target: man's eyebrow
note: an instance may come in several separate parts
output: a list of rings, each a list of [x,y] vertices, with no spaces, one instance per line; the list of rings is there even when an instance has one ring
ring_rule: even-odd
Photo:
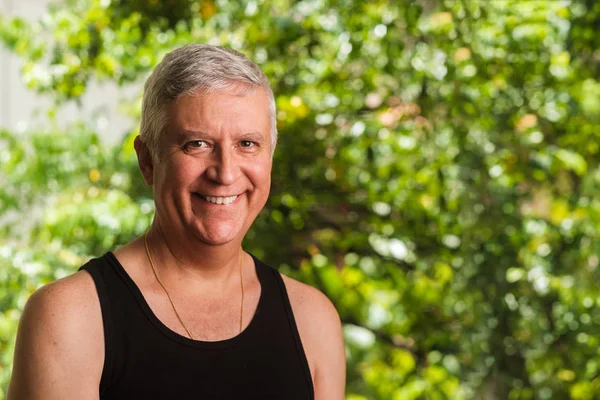
[[[239,135],[239,138],[243,140],[250,140],[258,142],[262,142],[265,140],[264,135],[263,135],[259,132],[246,132]]]
[[[201,131],[186,130],[182,130],[178,135],[177,138],[181,140],[182,139],[191,139],[201,137],[208,137],[212,136],[205,132]]]

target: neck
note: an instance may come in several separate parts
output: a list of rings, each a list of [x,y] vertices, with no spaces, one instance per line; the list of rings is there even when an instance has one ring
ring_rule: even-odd
[[[162,280],[182,288],[189,287],[191,291],[196,292],[200,286],[204,293],[214,292],[223,293],[226,288],[233,284],[239,286],[240,265],[243,260],[243,250],[240,242],[234,242],[219,246],[215,246],[202,242],[194,237],[189,240],[184,240],[163,230],[155,220],[146,234],[149,250],[157,271]]]

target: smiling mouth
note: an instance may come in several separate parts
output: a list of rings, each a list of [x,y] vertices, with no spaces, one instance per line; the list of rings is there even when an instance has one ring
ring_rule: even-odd
[[[198,193],[194,193],[208,202],[219,205],[227,205],[232,203],[240,196],[238,195],[225,197],[205,196]]]

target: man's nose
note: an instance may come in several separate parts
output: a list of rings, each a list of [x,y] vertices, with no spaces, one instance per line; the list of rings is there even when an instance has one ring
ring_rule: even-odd
[[[213,181],[223,185],[231,185],[239,178],[239,167],[233,150],[221,148],[214,153],[214,158],[211,164],[207,169],[206,173],[208,178]]]

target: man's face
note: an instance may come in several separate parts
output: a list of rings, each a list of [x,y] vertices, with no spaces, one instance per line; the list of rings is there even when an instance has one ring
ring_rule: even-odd
[[[170,105],[168,109],[169,121],[159,142],[159,161],[154,163],[152,176],[157,218],[163,230],[177,234],[192,235],[209,244],[220,245],[237,239],[241,241],[257,215],[266,203],[270,191],[271,155],[270,124],[267,95],[263,89],[257,89],[251,95],[241,96],[225,93],[212,93],[208,95],[184,96]]]

